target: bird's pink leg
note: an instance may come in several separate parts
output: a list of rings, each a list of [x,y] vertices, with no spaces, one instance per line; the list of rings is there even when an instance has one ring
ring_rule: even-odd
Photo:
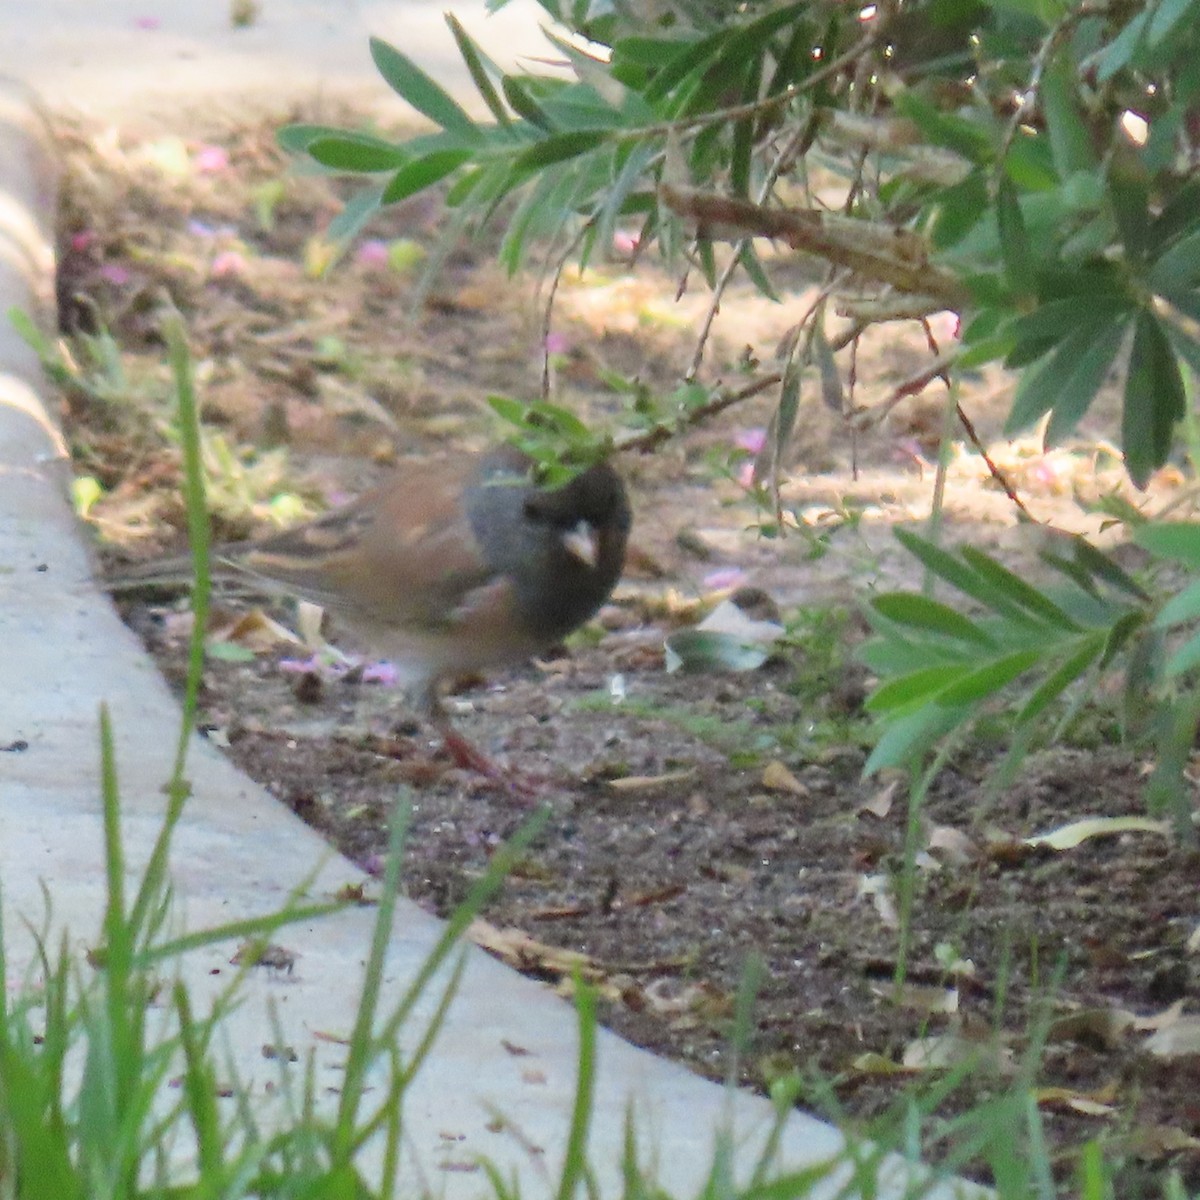
[[[537,782],[499,765],[470,740],[453,728],[444,712],[439,708],[435,715],[435,723],[447,752],[458,767],[480,775],[503,788],[512,798],[526,804],[536,799],[541,789]]]

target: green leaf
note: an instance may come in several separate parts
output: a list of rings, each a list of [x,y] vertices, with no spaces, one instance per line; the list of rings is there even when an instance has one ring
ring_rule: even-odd
[[[1033,255],[1024,219],[1013,184],[1006,177],[1001,180],[996,199],[996,214],[1000,243],[1001,256],[1004,263],[1005,275],[1011,289],[1018,295],[1032,295],[1034,291]]]
[[[1147,39],[1147,28],[1151,12],[1147,9],[1141,9],[1125,26],[1117,36],[1105,48],[1098,60],[1097,75],[1098,82],[1104,83],[1130,64],[1146,43]]]
[[[690,45],[666,61],[644,92],[645,99],[652,104],[662,100],[686,80],[708,75],[726,83],[733,71],[742,69],[747,62],[766,53],[770,39],[777,31],[790,25],[802,15],[807,5],[800,3],[783,6],[740,28],[728,23],[715,32]]]
[[[888,767],[907,765],[919,760],[938,737],[955,727],[968,715],[964,710],[954,711],[930,704],[887,724],[871,753],[863,769],[865,777]]]
[[[754,670],[763,665],[772,655],[772,646],[748,641],[729,633],[694,628],[679,631],[669,637],[665,642],[667,671],[703,672],[722,671],[739,673]]]
[[[471,158],[471,152],[464,150],[442,150],[405,164],[394,174],[384,189],[382,196],[382,204],[393,204],[421,191],[446,177]]]
[[[1034,310],[1011,322],[1007,327],[1019,344],[1049,342],[1057,343],[1086,326],[1104,325],[1121,316],[1129,316],[1132,311],[1133,300],[1120,293],[1098,294],[1097,287],[1085,273],[1071,277],[1067,284],[1071,289],[1070,295],[1042,303]]]
[[[665,99],[673,89],[699,67],[705,64],[717,54],[728,35],[727,31],[720,30],[700,40],[688,43],[676,53],[664,59],[659,70],[643,93],[645,99],[652,104]]]
[[[971,568],[949,553],[909,530],[898,527],[892,530],[898,541],[933,573],[959,590],[1000,614],[1027,625],[1038,625],[1036,621],[1019,607],[996,593],[994,589]]]
[[[206,643],[205,650],[206,655],[209,659],[226,662],[237,663],[245,663],[254,661],[256,657],[255,652],[246,646],[227,641],[214,640]]]
[[[946,112],[938,108],[928,99],[913,89],[905,89],[896,95],[892,101],[899,113],[913,121],[932,143],[950,149],[975,164],[985,166],[992,162],[994,154],[987,125],[980,121]]]
[[[781,386],[779,403],[771,419],[766,440],[754,465],[753,478],[756,483],[769,479],[772,489],[776,486],[779,466],[785,459],[799,409],[801,377],[801,371],[794,352],[788,359]]]
[[[759,293],[774,303],[782,303],[781,299],[773,287],[771,281],[764,268],[756,250],[752,239],[748,239],[740,252],[739,261]]]
[[[519,154],[514,161],[514,167],[519,170],[536,170],[586,153],[605,143],[612,136],[607,130],[576,130],[553,134],[538,141]]]
[[[495,65],[479,48],[453,13],[446,13],[445,18],[481,97],[500,125],[505,126],[510,125],[510,118],[506,108],[489,75],[489,69],[498,77],[502,74]]]
[[[1100,663],[1101,668],[1107,667],[1138,633],[1143,632],[1146,626],[1146,615],[1140,611],[1128,612],[1114,623],[1106,635],[1104,651]]]
[[[403,150],[383,140],[367,136],[341,133],[335,136],[321,136],[310,141],[306,147],[308,154],[321,165],[337,170],[365,173],[374,173],[394,170],[405,162],[409,156]]]
[[[1075,536],[1072,540],[1075,560],[1093,576],[1103,580],[1111,586],[1142,602],[1148,602],[1150,598],[1149,594],[1123,569],[1108,555],[1102,552],[1081,536]]]
[[[1078,648],[1035,690],[1016,717],[1016,726],[1025,725],[1037,717],[1093,665],[1104,651],[1106,640],[1105,632],[1097,632],[1084,638]]]
[[[868,610],[865,617],[878,635],[862,647],[859,656],[864,665],[881,678],[908,674],[939,662],[947,664],[961,663],[964,657],[964,647],[959,643],[942,642],[927,638],[917,641],[909,640],[900,630]]]
[[[813,324],[813,348],[820,376],[822,400],[826,408],[841,416],[845,414],[845,398],[840,374],[830,346],[824,331],[823,308],[819,319]]]
[[[505,75],[500,83],[506,99],[515,112],[531,124],[549,133],[555,131],[554,125],[534,98],[530,90],[522,80],[512,75]]]
[[[946,249],[958,243],[990,213],[986,176],[984,170],[976,169],[964,179],[939,191],[929,204],[935,215],[932,231],[933,244],[936,249]]]
[[[1093,150],[1090,132],[1081,116],[1082,107],[1078,97],[1079,76],[1065,51],[1055,57],[1043,77],[1040,92],[1055,169],[1060,179],[1065,181],[1078,172],[1088,172],[1096,166],[1096,156]]]
[[[1180,562],[1192,570],[1200,571],[1200,523],[1186,522],[1156,522],[1139,527],[1134,533],[1134,542],[1158,557]]]
[[[1166,629],[1178,624],[1193,620],[1200,619],[1200,580],[1196,580],[1172,597],[1162,608],[1155,617],[1154,626],[1160,629]]]
[[[1170,343],[1157,317],[1151,311],[1143,310],[1138,314],[1126,381],[1122,425],[1122,439],[1127,471],[1136,486],[1144,487],[1151,473],[1165,462],[1171,446],[1175,423],[1184,416],[1186,406],[1184,386]]]
[[[1089,340],[1088,331],[1080,331],[1021,371],[1012,407],[1004,426],[1004,436],[1011,437],[1030,428],[1052,408],[1057,397],[1059,380],[1070,375],[1077,360],[1074,353],[1075,348]]]
[[[960,552],[963,558],[985,582],[995,589],[997,593],[1006,597],[1036,617],[1050,624],[1072,632],[1081,632],[1081,626],[1045,595],[997,561],[975,547],[968,545],[962,547]]]
[[[748,200],[752,173],[755,136],[755,123],[753,117],[747,116],[736,122],[733,128],[733,142],[730,152],[729,185],[735,195]],[[762,57],[755,57],[750,60],[748,69],[744,73],[746,78],[742,88],[742,103],[750,103],[758,98],[762,82]]]
[[[944,690],[947,686],[960,680],[971,672],[971,668],[963,663],[926,667],[889,681],[878,687],[867,700],[864,707],[871,712],[883,713],[892,710],[912,708],[917,703],[926,701]]]
[[[882,616],[889,620],[908,627],[922,629],[955,639],[989,647],[994,644],[992,638],[974,623],[947,605],[918,594],[896,592],[873,597],[871,606]]]
[[[340,138],[347,135],[347,131],[341,128],[322,125],[297,123],[280,128],[276,134],[276,140],[281,148],[291,153],[304,154],[308,152],[308,147],[312,142],[322,138]]]
[[[1147,170],[1132,147],[1118,140],[1109,159],[1107,200],[1128,258],[1140,267],[1148,251],[1151,229],[1150,204],[1150,181]]]
[[[1001,690],[1042,660],[1043,656],[1041,650],[1032,649],[1017,652],[996,660],[972,672],[957,682],[950,685],[935,697],[937,705],[944,708],[957,708],[974,703]]]
[[[1159,45],[1185,20],[1200,21],[1200,4],[1195,0],[1161,0],[1151,8],[1147,40],[1151,46]]]
[[[1063,358],[1067,376],[1059,383],[1048,375],[1041,378],[1043,388],[1057,382],[1058,390],[1044,438],[1045,446],[1057,446],[1071,434],[1106,381],[1114,361],[1124,342],[1126,322],[1113,322],[1092,331],[1090,343],[1079,349],[1074,368],[1070,369],[1067,343],[1055,353]]]
[[[526,406],[524,402],[511,397],[494,394],[486,397],[486,402],[501,419],[511,424],[524,428],[526,421]]]
[[[1200,632],[1197,632],[1183,644],[1171,652],[1165,666],[1165,675],[1170,678],[1175,678],[1196,668],[1200,663]]]
[[[1178,240],[1157,260],[1149,274],[1148,281],[1154,291],[1169,298],[1175,293],[1193,290],[1200,281],[1200,228],[1189,235]]]
[[[694,40],[636,35],[619,38],[612,47],[612,62],[615,68],[628,64],[659,69],[695,44]]]
[[[370,50],[377,69],[391,88],[416,110],[447,131],[455,134],[469,142],[482,141],[481,131],[457,102],[433,79],[417,66],[414,61],[378,37],[371,37]]]
[[[331,221],[325,232],[325,236],[330,242],[345,243],[354,237],[380,208],[383,189],[380,185],[363,188],[348,200],[341,211]]]

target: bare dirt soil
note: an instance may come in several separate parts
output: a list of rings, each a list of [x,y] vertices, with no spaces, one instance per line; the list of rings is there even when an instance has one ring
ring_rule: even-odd
[[[987,786],[997,747],[979,747],[944,770],[921,812],[910,925],[903,920],[908,787],[898,779],[861,779],[870,730],[861,705],[870,683],[855,660],[864,596],[911,575],[887,529],[928,512],[943,398],[932,390],[856,438],[815,400],[806,404],[785,494],[803,529],[780,542],[756,536],[756,513],[733,478],[746,460],[736,443],[769,419],[766,395],[655,453],[623,462],[637,512],[627,579],[593,628],[539,663],[462,685],[452,700],[460,730],[526,776],[540,776],[549,823],[473,932],[494,951],[565,991],[576,968],[601,989],[605,1021],[628,1038],[716,1078],[729,1073],[733,1001],[751,963],[762,965],[754,1018],[735,1071],[758,1088],[799,1072],[802,1102],[869,1131],[915,1095],[928,1107],[929,1154],[953,1162],[967,1138],[953,1116],[1014,1088],[1036,1100],[1066,1188],[1083,1142],[1101,1138],[1122,1163],[1119,1196],[1155,1195],[1168,1166],[1200,1188],[1200,1055],[1154,1053],[1153,1035],[1197,1003],[1198,854],[1152,832],[1095,839],[1066,852],[1030,848],[1021,840],[1084,816],[1143,815],[1146,764],[1116,745],[1103,714],[1090,724],[1091,744],[1036,752],[1012,787]],[[422,299],[414,259],[435,246],[443,213],[425,198],[388,213],[322,278],[319,233],[348,189],[288,169],[264,125],[179,137],[63,128],[62,321],[78,359],[92,358],[92,389],[64,392],[63,413],[97,540],[110,566],[182,544],[182,508],[158,313],[165,292],[189,322],[206,425],[218,535],[241,536],[353,494],[397,461],[450,455],[499,435],[482,401],[491,392],[536,396],[542,374],[543,310],[530,280],[503,276],[485,246],[454,250]],[[439,915],[461,900],[497,845],[529,816],[504,790],[454,767],[378,672],[324,667],[260,618],[259,601],[228,600],[204,686],[202,726],[248,772],[366,869],[377,871],[397,797],[413,805],[404,890]],[[620,424],[623,401],[604,385],[609,370],[669,392],[689,360],[708,297],[696,280],[676,304],[677,273],[613,261],[561,284],[555,318],[555,396],[597,422]],[[662,640],[711,604],[717,586],[739,581],[765,589],[782,608],[790,634],[767,666],[745,674],[668,674]],[[1095,532],[1099,519],[1078,504],[1119,486],[1120,469],[1095,441],[1046,455],[1032,441],[993,450],[1037,518]],[[782,307],[735,288],[723,301],[704,377],[736,379],[747,348],[768,366],[777,340],[808,306],[804,269],[778,262]],[[950,464],[947,537],[1021,553],[1012,507],[969,445]],[[882,401],[927,359],[924,333],[891,326],[859,349],[857,404]],[[189,620],[180,601],[132,598],[124,609],[169,677],[179,680]],[[985,439],[1002,423],[1010,386],[998,373],[979,378],[963,397]],[[1167,472],[1150,499],[1179,482]],[[294,629],[287,609],[266,613]]]

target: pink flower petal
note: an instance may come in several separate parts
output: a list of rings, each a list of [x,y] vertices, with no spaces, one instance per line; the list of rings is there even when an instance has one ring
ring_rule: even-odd
[[[546,353],[550,355],[561,355],[567,353],[570,348],[570,343],[566,336],[561,333],[555,332],[551,332],[545,337],[544,348]]]
[[[304,674],[312,672],[319,672],[320,666],[318,656],[313,655],[306,659],[283,658],[277,664],[279,670],[286,673]]]
[[[367,683],[374,683],[387,687],[394,687],[398,683],[399,673],[394,665],[386,661],[380,661],[367,665],[362,672],[362,682]]]
[[[355,256],[357,261],[362,265],[372,267],[387,267],[389,259],[389,250],[386,242],[380,239],[369,239],[360,245]]]
[[[750,429],[742,430],[735,434],[734,441],[735,446],[757,456],[765,446],[767,433],[766,428],[752,428]]]
[[[245,257],[237,251],[227,250],[219,253],[215,256],[210,268],[210,278],[236,277],[244,273],[247,265]]]
[[[72,250],[76,252],[84,252],[97,242],[99,236],[92,230],[85,230],[76,233],[71,237],[70,244]]]
[[[107,263],[100,268],[100,276],[106,281],[117,286],[123,286],[129,282],[131,274],[127,267],[119,263]]]
[[[222,147],[214,145],[205,145],[198,150],[194,158],[194,165],[197,171],[203,174],[218,173],[226,170],[229,166],[229,159],[228,152]]]
[[[139,16],[134,19],[134,25],[137,29],[150,31],[159,29],[161,26],[161,19],[151,16]]]
[[[703,578],[702,583],[706,590],[716,591],[736,588],[744,583],[747,577],[745,571],[736,567],[728,567],[711,572]]]

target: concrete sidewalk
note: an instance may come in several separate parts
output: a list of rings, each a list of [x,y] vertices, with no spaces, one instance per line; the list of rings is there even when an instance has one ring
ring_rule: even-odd
[[[97,712],[107,703],[116,726],[125,833],[131,871],[144,861],[157,831],[179,716],[165,685],[91,577],[87,553],[64,493],[68,472],[34,358],[5,322],[0,325],[0,742],[0,870],[12,977],[34,952],[17,914],[42,924],[44,882],[52,899],[54,921],[81,950],[96,941],[104,890],[97,754]],[[228,103],[244,78],[278,103],[280,78],[296,95],[315,85],[379,90],[361,35],[371,23],[438,73],[437,59],[416,43],[441,17],[431,5],[357,5],[345,21],[321,17],[328,5],[264,0],[261,26],[234,32],[202,0],[97,6],[87,3],[11,4],[0,10],[0,36],[50,104],[124,119],[121,113],[216,96]],[[574,1012],[546,990],[471,949],[462,985],[431,1058],[408,1096],[402,1188],[454,1197],[481,1196],[491,1190],[473,1162],[484,1155],[529,1198],[550,1191],[563,1155],[573,1094],[577,1038]],[[180,919],[191,929],[271,911],[320,863],[309,896],[319,900],[362,878],[293,816],[201,739],[194,739],[189,773],[195,792],[176,838],[172,869]],[[683,1198],[702,1186],[718,1130],[730,1122],[736,1133],[738,1175],[750,1171],[773,1121],[764,1100],[720,1089],[602,1032],[590,1154],[603,1196],[617,1195],[625,1118],[632,1104],[641,1144],[663,1187]],[[277,1041],[270,1010],[301,1059],[314,1050],[322,1101],[333,1104],[345,1049],[321,1036],[348,1032],[373,919],[372,910],[358,909],[287,930],[280,938],[297,957],[292,974],[252,971],[244,1002],[228,1023],[229,1043],[255,1091],[256,1114],[267,1124],[282,1101],[267,1088],[280,1068],[262,1058],[263,1045]],[[15,304],[51,320],[53,172],[25,95],[8,87],[0,95],[0,313]],[[385,1004],[399,997],[439,935],[440,923],[403,902],[386,970]],[[826,1159],[843,1146],[835,1129],[796,1112],[785,1127],[776,1165],[790,1170]],[[228,981],[233,944],[190,954],[183,969],[198,1011]],[[900,1196],[908,1170],[891,1159],[879,1195]],[[146,44],[177,57],[130,66],[131,47]],[[405,1036],[415,1042],[435,1003],[431,994]],[[983,1194],[949,1183],[930,1196]],[[522,1137],[495,1128],[493,1113],[501,1112]],[[162,12],[157,29],[129,24]],[[510,49],[525,48],[525,38],[508,35]]]
[[[441,84],[470,106],[477,95],[445,22],[444,13],[452,10],[502,67],[509,67],[521,56],[545,55],[551,48],[538,30],[547,15],[533,0],[514,0],[489,17],[481,0],[474,3],[397,0],[258,0],[256,19],[242,28],[230,22],[231,0],[5,0],[0,6],[0,44],[6,51],[0,74],[17,73],[51,108],[121,121],[160,120],[194,106],[228,112],[251,105],[281,108],[294,99],[335,98],[404,115],[404,107],[374,71],[368,48],[369,36],[378,35],[418,60]]]

